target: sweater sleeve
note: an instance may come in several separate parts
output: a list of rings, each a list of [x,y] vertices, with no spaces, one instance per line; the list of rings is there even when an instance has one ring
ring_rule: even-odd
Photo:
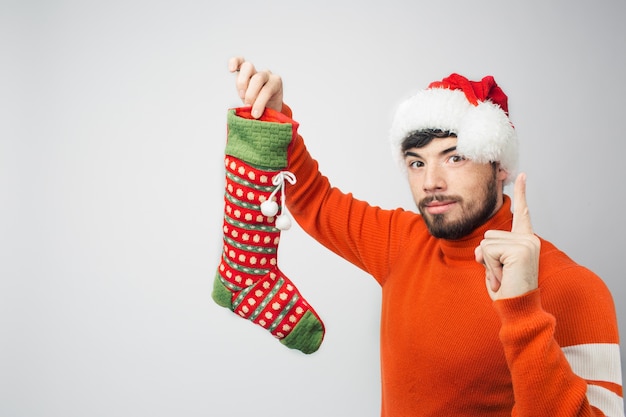
[[[309,155],[302,138],[297,132],[298,124],[291,117],[291,110],[286,105],[280,113],[268,109],[259,120],[252,120],[249,108],[242,108],[231,111],[228,123],[229,141],[248,142],[258,155],[258,149],[267,149],[268,154],[274,148],[285,149],[285,167],[296,176],[296,183],[287,187],[285,191],[289,212],[306,232],[327,248],[367,272],[382,283],[387,275],[390,263],[398,253],[401,244],[392,230],[397,230],[398,222],[405,222],[415,215],[402,209],[386,210],[368,204],[331,186],[327,178],[319,172],[317,162]],[[284,140],[279,138],[289,137],[288,145],[284,147]]]
[[[545,285],[525,296],[495,301],[494,306],[502,322],[500,335],[511,374],[515,399],[514,416],[601,416],[624,417],[618,330],[615,312],[610,294],[600,279],[584,268],[577,266],[560,271],[562,276],[544,280]]]

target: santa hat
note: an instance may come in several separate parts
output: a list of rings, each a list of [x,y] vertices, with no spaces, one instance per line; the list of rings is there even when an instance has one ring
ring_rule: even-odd
[[[486,76],[480,81],[471,81],[459,74],[452,74],[448,77],[431,83],[427,89],[420,91],[400,104],[395,114],[390,133],[390,138],[396,157],[403,161],[401,145],[404,139],[413,132],[424,129],[439,129],[457,134],[457,149],[459,153],[475,161],[483,163],[494,161],[500,162],[502,168],[508,172],[505,183],[511,183],[515,176],[518,160],[518,142],[515,130],[508,116],[507,96],[497,84],[492,76]]]

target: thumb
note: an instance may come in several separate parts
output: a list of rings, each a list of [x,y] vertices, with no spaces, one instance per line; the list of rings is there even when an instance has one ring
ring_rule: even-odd
[[[526,173],[520,173],[516,179],[514,187],[514,203],[513,220],[511,232],[518,233],[533,234],[532,226],[528,207],[526,199]]]

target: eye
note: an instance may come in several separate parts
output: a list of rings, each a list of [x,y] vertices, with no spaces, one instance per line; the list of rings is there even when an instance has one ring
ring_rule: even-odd
[[[423,167],[424,165],[425,164],[421,161],[417,160],[407,160],[407,166],[410,168],[414,168],[412,169]]]
[[[450,164],[458,164],[466,160],[466,158],[465,157],[461,155],[456,154],[451,156],[450,156],[448,160]]]

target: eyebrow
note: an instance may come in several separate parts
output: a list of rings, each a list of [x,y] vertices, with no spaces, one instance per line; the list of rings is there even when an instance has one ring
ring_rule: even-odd
[[[445,149],[438,154],[442,155],[445,155],[452,152],[456,151],[457,147],[458,146],[452,146],[452,147]],[[413,157],[422,158],[422,156],[417,153],[410,151],[405,151],[404,154],[404,158],[412,156]]]

